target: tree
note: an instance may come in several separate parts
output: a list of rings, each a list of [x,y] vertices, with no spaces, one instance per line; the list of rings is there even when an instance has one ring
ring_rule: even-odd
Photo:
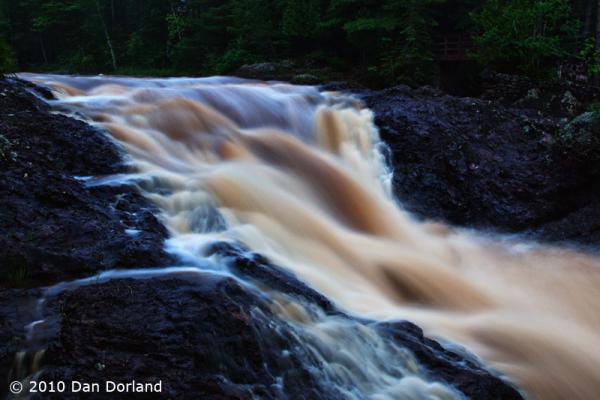
[[[580,23],[577,19],[573,17],[571,2],[567,0],[486,0],[480,12],[472,15],[479,33],[474,38],[478,50],[474,55],[476,59],[485,66],[510,72],[521,72],[534,76],[544,75],[549,71],[548,66],[557,59],[575,55],[577,51],[573,46],[578,36]]]
[[[16,69],[16,63],[15,59],[14,52],[3,37],[6,37],[9,30],[9,23],[7,19],[5,14],[4,9],[0,8],[0,75],[10,72],[14,72]]]
[[[0,39],[0,75],[11,72],[14,72],[16,69],[16,64],[13,50],[9,46],[4,40]]]
[[[67,40],[71,39],[69,34],[73,29],[74,23],[79,17],[81,11],[80,4],[61,0],[52,0],[41,2],[27,2],[30,7],[32,6],[36,7],[33,11],[31,23],[31,29],[36,35],[39,42],[39,47],[44,65],[48,64],[50,60],[55,58],[60,54],[55,43],[61,40]]]
[[[292,37],[313,38],[317,31],[321,12],[321,1],[317,0],[286,0],[284,4],[282,20],[282,34]]]
[[[586,0],[584,3],[584,13],[583,22],[584,20],[583,27],[583,31],[582,33],[584,37],[590,36],[592,32],[592,24],[595,5],[596,0]],[[596,7],[597,9],[597,4]]]
[[[433,50],[434,45],[432,36],[433,30],[437,24],[432,14],[435,5],[443,4],[444,0],[409,0],[399,1],[388,1],[384,8],[388,13],[395,16],[398,23],[398,29],[392,38],[393,42],[388,45],[389,50],[384,57],[383,72],[395,82],[409,82],[420,84],[431,82],[437,73]]]
[[[231,32],[234,3],[215,0],[189,0],[175,2],[167,16],[168,30],[169,55],[174,65],[181,69],[189,71],[205,71],[209,73],[221,72],[219,63],[227,58],[227,46],[233,46],[236,41]],[[248,37],[253,37],[251,32]]]
[[[108,49],[110,53],[112,64],[113,70],[117,71],[117,66],[116,57],[111,38],[103,15],[103,11],[100,4],[100,0],[96,0],[96,7],[98,14],[98,16],[101,22]]]
[[[595,55],[597,56],[600,51],[600,0],[598,0],[597,3],[596,7],[597,13],[596,11],[597,18],[596,16],[595,38]],[[594,82],[596,86],[600,85],[600,71],[597,71],[594,75]]]

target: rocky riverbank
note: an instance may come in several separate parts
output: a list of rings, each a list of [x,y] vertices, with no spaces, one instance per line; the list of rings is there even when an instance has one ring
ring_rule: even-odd
[[[332,364],[351,373],[362,370],[366,364],[377,366],[381,373],[400,380],[402,376],[397,368],[402,360],[399,356],[390,366],[388,356],[399,349],[407,349],[412,355],[405,366],[416,376],[451,385],[468,397],[475,399],[520,399],[518,392],[487,371],[476,362],[466,359],[426,338],[418,327],[407,322],[378,324],[370,321],[358,321],[339,312],[325,299],[260,256],[247,253],[243,249],[226,245],[214,249],[224,263],[253,277],[250,282],[261,282],[254,288],[234,279],[199,273],[180,274],[151,279],[126,279],[80,287],[62,294],[53,300],[53,313],[60,308],[62,315],[60,334],[45,354],[46,364],[41,379],[90,382],[117,381],[162,382],[164,397],[191,399],[246,399],[258,396],[262,399],[345,399],[351,392],[360,398],[369,396],[365,383],[341,380],[330,368]],[[324,338],[334,334],[336,342],[347,349],[347,355]],[[359,348],[369,352],[352,359],[349,355]],[[376,333],[386,340],[369,342]],[[61,394],[58,398],[79,398],[76,394],[72,396]],[[390,347],[381,354],[381,345]]]
[[[52,114],[45,103],[32,94],[33,87],[23,82],[0,80],[0,228],[0,312],[2,328],[0,332],[0,375],[7,379],[16,352],[24,346],[24,325],[32,321],[41,287],[76,278],[82,278],[107,269],[147,266],[165,266],[174,260],[163,251],[163,244],[167,232],[155,216],[155,208],[132,186],[108,187],[94,187],[85,185],[83,177],[127,172],[120,150],[104,134],[79,121],[59,115]],[[35,88],[38,96],[49,95],[46,91]],[[5,391],[8,385],[2,385],[1,391]]]
[[[358,91],[359,96],[373,110],[382,138],[391,148],[394,171],[394,187],[397,197],[409,211],[426,219],[439,220],[462,226],[482,228],[504,233],[521,233],[543,241],[596,245],[600,242],[600,113],[586,112],[574,118],[566,118],[563,112],[551,113],[545,108],[548,104],[537,107],[519,106],[519,102],[508,104],[483,99],[452,97],[432,88],[412,89],[403,85],[378,92]]]

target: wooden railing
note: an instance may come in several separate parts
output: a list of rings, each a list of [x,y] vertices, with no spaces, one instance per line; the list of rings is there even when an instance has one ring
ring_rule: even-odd
[[[439,61],[464,61],[468,59],[468,53],[474,49],[473,41],[470,36],[458,34],[448,34],[437,38],[434,49],[435,58]]]

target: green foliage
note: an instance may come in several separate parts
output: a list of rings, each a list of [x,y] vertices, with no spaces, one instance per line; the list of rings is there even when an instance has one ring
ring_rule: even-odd
[[[477,47],[474,57],[484,66],[507,72],[524,72],[534,76],[547,74],[554,60],[575,55],[589,63],[591,73],[600,72],[600,57],[592,41],[582,48],[583,41],[578,36],[578,21],[572,10],[585,10],[582,1],[562,0],[382,0],[0,0],[0,39],[0,71],[15,70],[15,57],[22,69],[85,73],[113,73],[112,52],[116,61],[118,73],[147,74],[189,74],[202,75],[231,73],[244,64],[291,60],[308,70],[332,69],[344,76],[382,85],[398,83],[421,84],[434,82],[438,73],[434,37],[448,33],[474,33]]]
[[[592,102],[588,107],[588,111],[593,113],[597,118],[600,117],[600,102],[595,101],[597,102]]]
[[[0,0],[10,23],[10,42],[16,46],[17,55],[26,68],[60,70],[71,72],[111,72],[110,40],[121,72],[137,72],[168,70],[188,74],[222,74],[229,73],[244,64],[269,61],[292,60],[307,65],[311,69],[325,67],[344,70],[353,75],[367,76],[384,83],[407,81],[415,83],[425,82],[436,72],[431,49],[431,40],[436,24],[432,15],[432,7],[444,0],[284,0],[23,0]]]
[[[397,21],[402,21],[402,25],[397,31],[395,38],[387,47],[389,49],[383,60],[383,73],[398,82],[406,82],[420,84],[430,82],[436,74],[436,65],[434,61],[432,31],[437,24],[431,13],[432,5],[441,4],[445,0],[406,0],[402,2],[390,2],[386,7],[389,12],[397,16]]]
[[[478,30],[475,40],[478,50],[473,56],[483,65],[497,69],[512,72],[516,69],[533,76],[543,75],[548,69],[544,67],[554,60],[575,54],[576,49],[571,45],[576,42],[580,26],[579,21],[572,16],[572,6],[570,0],[486,0],[481,10],[472,16]]]
[[[43,2],[39,5],[40,8],[32,20],[32,30],[35,32],[44,32],[49,30],[66,28],[72,21],[73,16],[77,14],[81,9],[81,5],[75,2],[67,1],[54,0]]]
[[[383,17],[364,17],[349,21],[344,24],[343,28],[349,35],[360,34],[364,32],[391,31],[398,26],[398,21],[390,17]]]
[[[186,19],[181,15],[180,15],[174,13],[166,15],[166,19],[168,27],[168,36],[170,40],[181,40],[186,28]]]
[[[593,38],[589,38],[585,40],[585,41],[583,46],[579,53],[579,58],[583,60],[587,66],[587,71],[589,76],[600,73],[600,49],[596,49],[595,42]]]
[[[446,0],[386,0],[382,2],[349,0],[332,0],[328,16],[323,26],[327,29],[337,29],[343,31],[351,47],[368,75],[376,77],[384,84],[392,84],[400,82],[415,84],[430,82],[435,76],[436,70],[433,53],[433,34],[437,24],[433,16],[434,7],[441,4]]]
[[[287,36],[294,37],[313,38],[317,34],[321,10],[321,5],[319,0],[285,0],[282,15],[282,22],[281,29],[283,34]]]
[[[5,11],[3,7],[0,7],[0,75],[16,71],[16,61],[14,51],[4,38],[4,37],[9,29],[9,22],[5,14]],[[1,139],[0,144],[1,146]]]
[[[233,44],[221,57],[212,55],[208,60],[208,64],[214,73],[219,74],[225,74],[234,70],[245,63],[253,61],[253,56],[249,53],[242,49],[240,44]]]
[[[0,39],[0,75],[5,73],[16,72],[16,62],[13,50],[4,40]]]

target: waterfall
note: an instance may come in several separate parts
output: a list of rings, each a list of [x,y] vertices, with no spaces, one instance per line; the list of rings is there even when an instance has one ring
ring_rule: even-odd
[[[57,99],[50,101],[55,110],[81,118],[109,133],[128,155],[135,172],[126,176],[93,179],[133,180],[160,207],[162,221],[171,233],[166,247],[184,260],[205,259],[210,245],[217,242],[238,242],[278,263],[353,315],[383,320],[404,318],[423,327],[426,333],[461,344],[510,378],[530,396],[537,399],[595,399],[600,391],[600,264],[594,257],[567,250],[536,245],[525,248],[443,225],[417,222],[401,208],[402,199],[393,199],[390,187],[391,178],[371,112],[349,94],[321,92],[315,87],[251,81],[225,77],[153,79],[22,74],[24,78],[52,88]],[[452,389],[418,379],[391,383],[383,370],[384,360],[398,362],[393,368],[408,368],[400,350],[383,343],[362,348],[360,335],[374,335],[313,315],[300,319],[309,320],[313,335],[328,343],[348,343],[348,362],[357,367],[363,359],[368,365],[359,372],[377,387],[363,390],[374,398],[454,398]],[[281,314],[290,318],[289,307],[281,306]]]

